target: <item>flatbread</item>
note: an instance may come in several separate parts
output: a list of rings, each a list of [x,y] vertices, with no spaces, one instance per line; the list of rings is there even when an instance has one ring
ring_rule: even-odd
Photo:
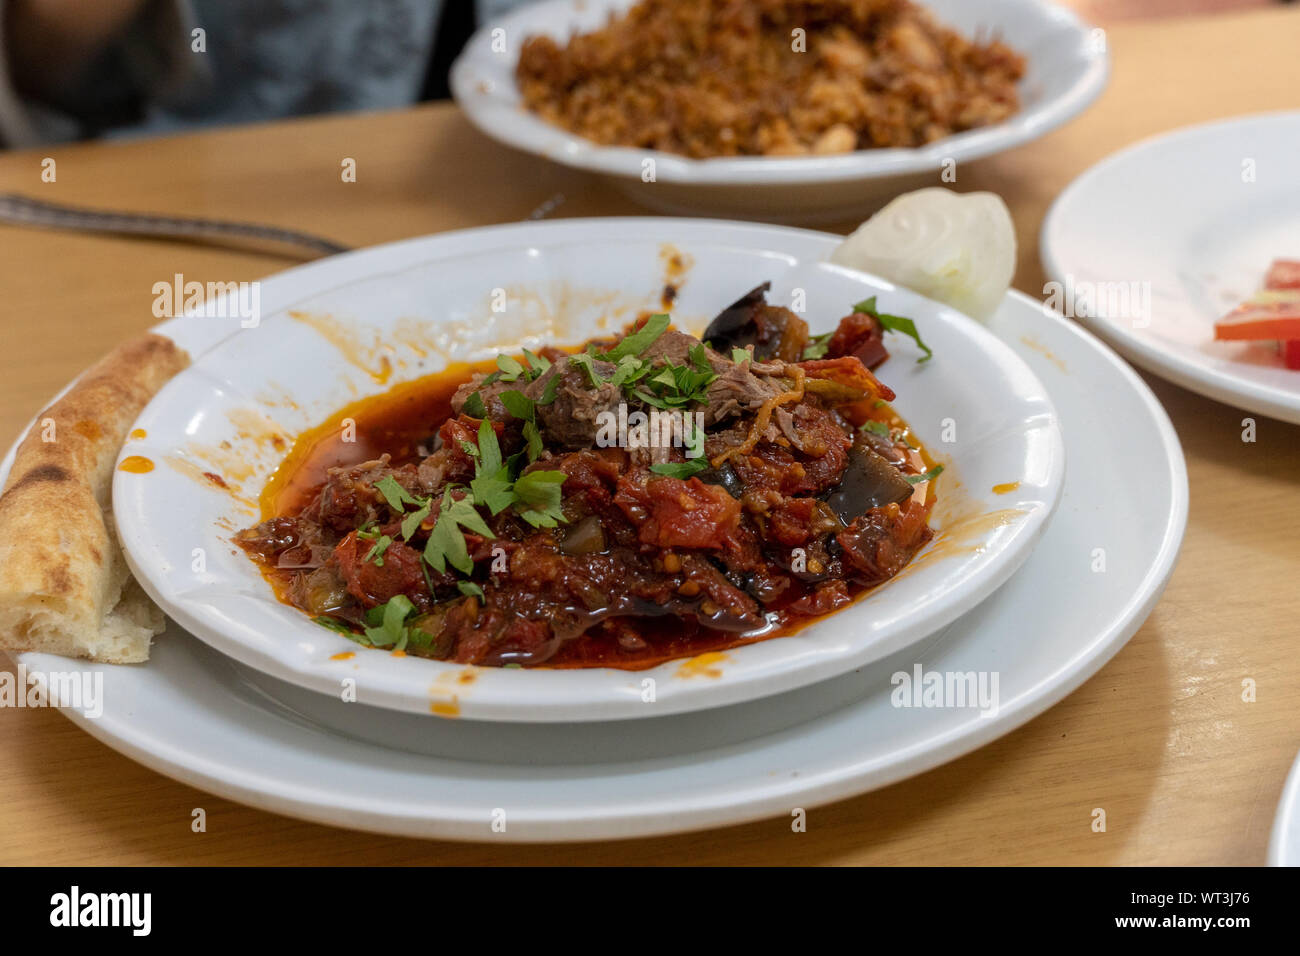
[[[147,661],[151,639],[164,628],[163,615],[132,578],[116,540],[110,498],[114,465],[132,422],[161,386],[189,364],[189,355],[168,338],[150,333],[121,345],[83,375],[67,393],[39,416],[18,450],[0,501],[0,647],[12,651],[37,651],[116,664]]]

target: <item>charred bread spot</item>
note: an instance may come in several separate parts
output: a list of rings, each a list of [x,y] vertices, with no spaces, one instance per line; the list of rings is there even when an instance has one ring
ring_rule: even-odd
[[[57,483],[65,483],[73,480],[69,472],[59,465],[47,464],[35,467],[26,473],[6,490],[5,497],[25,486],[44,482]]]

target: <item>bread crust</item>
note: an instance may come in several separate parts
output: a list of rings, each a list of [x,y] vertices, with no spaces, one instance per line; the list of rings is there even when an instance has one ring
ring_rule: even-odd
[[[190,363],[188,354],[167,337],[149,333],[121,345],[81,376],[69,391],[41,414],[19,447],[0,499],[0,646],[12,651],[40,651],[112,662],[135,662],[147,659],[150,637],[162,629],[162,616],[133,585],[122,598],[130,576],[114,534],[110,496],[114,464],[131,424],[162,385]]]

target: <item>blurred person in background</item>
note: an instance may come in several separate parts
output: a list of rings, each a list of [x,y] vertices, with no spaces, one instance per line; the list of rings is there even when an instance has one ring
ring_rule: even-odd
[[[106,135],[153,135],[211,125],[226,125],[326,112],[393,108],[447,96],[447,70],[475,26],[523,4],[524,0],[111,0],[0,0],[0,146],[13,148]]]

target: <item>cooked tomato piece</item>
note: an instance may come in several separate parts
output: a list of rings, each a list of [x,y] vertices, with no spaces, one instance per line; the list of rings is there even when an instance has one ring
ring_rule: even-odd
[[[1277,259],[1272,264],[1266,278],[1265,288],[1269,290],[1280,290],[1295,289],[1300,290],[1300,261],[1292,260]]]
[[[333,556],[350,593],[367,608],[383,604],[396,594],[404,594],[420,609],[430,604],[419,551],[400,541],[393,540],[378,559],[365,560],[374,546],[373,542],[359,539],[355,531],[348,534],[335,548]]]
[[[845,563],[863,583],[876,583],[896,575],[933,534],[927,523],[929,509],[913,498],[903,509],[897,503],[873,509],[853,521],[847,529],[835,536],[842,548]]]
[[[890,357],[883,340],[883,326],[876,317],[867,313],[854,312],[843,318],[828,342],[827,357],[832,359],[848,356],[856,357],[869,369],[873,369]]]
[[[792,603],[787,609],[795,613],[811,615],[823,615],[851,603],[852,597],[845,581],[839,580],[830,580],[820,584],[812,591]]]
[[[720,486],[705,484],[695,477],[686,480],[665,476],[655,476],[647,480],[621,479],[615,501],[639,528],[638,537],[643,543],[666,548],[676,547],[720,549],[739,523],[740,503]]]
[[[1300,295],[1293,301],[1281,301],[1243,304],[1232,311],[1215,325],[1215,340],[1245,340],[1249,341],[1270,340],[1287,341],[1300,338]]]

